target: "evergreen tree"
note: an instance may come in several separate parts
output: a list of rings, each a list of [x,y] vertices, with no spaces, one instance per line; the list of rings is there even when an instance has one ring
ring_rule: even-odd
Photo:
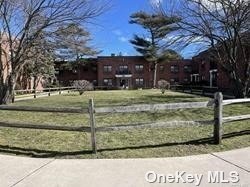
[[[154,74],[153,87],[156,88],[157,74],[157,66],[160,62],[172,59],[180,58],[180,56],[173,50],[167,48],[168,46],[164,40],[167,36],[170,33],[177,30],[178,28],[175,24],[181,20],[177,17],[168,17],[162,14],[158,13],[152,14],[141,11],[135,13],[130,16],[131,20],[130,21],[131,24],[137,24],[143,27],[147,31],[148,35],[144,35],[140,36],[138,35],[134,35],[134,38],[130,41],[138,52],[143,55],[148,62],[153,63],[154,70]]]

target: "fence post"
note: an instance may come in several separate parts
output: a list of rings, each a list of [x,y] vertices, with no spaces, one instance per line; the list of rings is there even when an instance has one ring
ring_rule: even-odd
[[[222,125],[223,121],[222,122],[223,118],[223,103],[222,105],[223,100],[223,96],[221,92],[216,92],[214,96],[215,101],[214,110],[214,140],[215,144],[220,144],[222,139],[223,131]]]
[[[61,95],[61,85],[59,85],[59,95]]]
[[[34,98],[37,98],[36,92],[36,88],[34,91]]]
[[[89,111],[90,119],[91,135],[91,140],[93,153],[95,153],[96,155],[97,151],[96,138],[95,120],[94,109],[94,103],[93,98],[89,100]]]
[[[51,96],[51,88],[49,86],[49,91],[48,96]]]
[[[12,97],[12,103],[15,103],[15,96],[16,94],[14,89]]]
[[[205,87],[202,87],[202,94],[204,97],[205,93]]]

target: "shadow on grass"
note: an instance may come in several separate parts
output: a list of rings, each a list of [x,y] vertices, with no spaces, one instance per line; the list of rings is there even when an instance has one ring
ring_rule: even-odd
[[[195,96],[189,95],[167,95],[161,94],[163,95],[144,95],[143,97],[143,101],[147,101],[162,102],[172,102],[170,103],[179,102],[194,102],[194,100],[195,98],[200,99],[202,99],[198,97],[194,95]]]
[[[137,104],[141,104],[156,103],[166,103],[185,102],[194,102],[194,98],[196,98],[195,96],[177,95],[178,96],[166,95],[144,95],[139,98],[136,98],[136,102],[134,98],[127,98],[125,99],[121,98],[121,100],[104,99],[103,98],[101,102],[97,102],[96,105],[98,107],[107,107],[107,103],[110,103],[109,107],[110,106],[128,106]]]
[[[19,155],[24,155],[37,158],[43,158],[60,157],[58,158],[65,156],[77,156],[89,154],[89,155],[93,154],[91,150],[87,150],[68,152],[53,151],[34,149],[23,148],[17,147],[13,147],[6,145],[0,145],[0,153],[5,153]],[[183,145],[196,145],[209,144],[213,144],[214,142],[213,138],[209,138],[204,138],[183,142],[179,142],[167,143],[155,145],[135,146],[115,148],[112,148],[98,149],[98,152],[112,151],[127,150],[127,149],[134,150],[152,148],[168,147],[172,146]],[[223,135],[223,139],[226,139],[237,136],[249,135],[250,134],[250,130],[246,130],[242,131],[225,134]]]

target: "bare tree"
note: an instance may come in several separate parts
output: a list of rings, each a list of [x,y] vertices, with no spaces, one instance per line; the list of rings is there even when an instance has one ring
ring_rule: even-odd
[[[23,66],[28,63],[27,59],[31,57],[27,55],[31,51],[34,44],[42,32],[47,34],[48,38],[59,26],[70,23],[74,23],[81,24],[101,14],[106,8],[106,4],[101,0],[94,1],[84,0],[2,0],[0,4],[0,27],[2,31],[1,35],[5,37],[8,47],[5,52],[9,54],[6,59],[6,63],[0,62],[0,64],[7,64],[9,71],[6,72],[4,67],[0,67],[0,104],[6,104],[10,102],[13,96],[13,92],[16,82],[16,80]],[[0,46],[2,55],[4,54],[5,46]],[[4,45],[2,41],[0,45]]]
[[[81,95],[86,91],[90,91],[94,89],[93,84],[86,80],[75,80],[72,85],[79,93]]]
[[[173,12],[182,18],[178,25],[181,29],[181,37],[183,42],[187,45],[197,42],[202,42],[205,47],[210,49],[208,51],[210,55],[218,64],[232,81],[235,97],[247,97],[250,86],[250,42],[249,38],[250,32],[249,30],[250,26],[250,4],[249,0],[178,0],[181,1]],[[169,14],[166,10],[164,14]]]
[[[167,89],[168,91],[170,88],[170,83],[167,81],[162,79],[158,81],[158,87],[161,91],[163,95]]]
[[[42,32],[34,43],[32,48],[26,56],[30,58],[26,58],[25,63],[25,64],[20,72],[20,75],[22,78],[31,79],[33,83],[33,88],[35,91],[38,85],[38,84],[43,82],[47,82],[51,79],[55,79],[54,62],[54,56],[53,49],[54,51],[54,46],[49,43],[46,39]]]

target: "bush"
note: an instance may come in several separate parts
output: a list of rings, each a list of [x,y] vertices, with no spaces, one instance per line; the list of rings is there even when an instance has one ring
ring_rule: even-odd
[[[75,80],[74,82],[73,80],[73,85],[71,86],[75,87],[75,90],[76,88],[81,96],[85,91],[89,91],[94,89],[93,86],[93,84],[86,80]]]
[[[15,88],[15,90],[22,90],[22,86],[18,83],[16,83]]]
[[[164,94],[166,90],[170,89],[170,83],[168,81],[164,80],[159,80],[158,83],[159,90],[160,88],[163,95]]]

